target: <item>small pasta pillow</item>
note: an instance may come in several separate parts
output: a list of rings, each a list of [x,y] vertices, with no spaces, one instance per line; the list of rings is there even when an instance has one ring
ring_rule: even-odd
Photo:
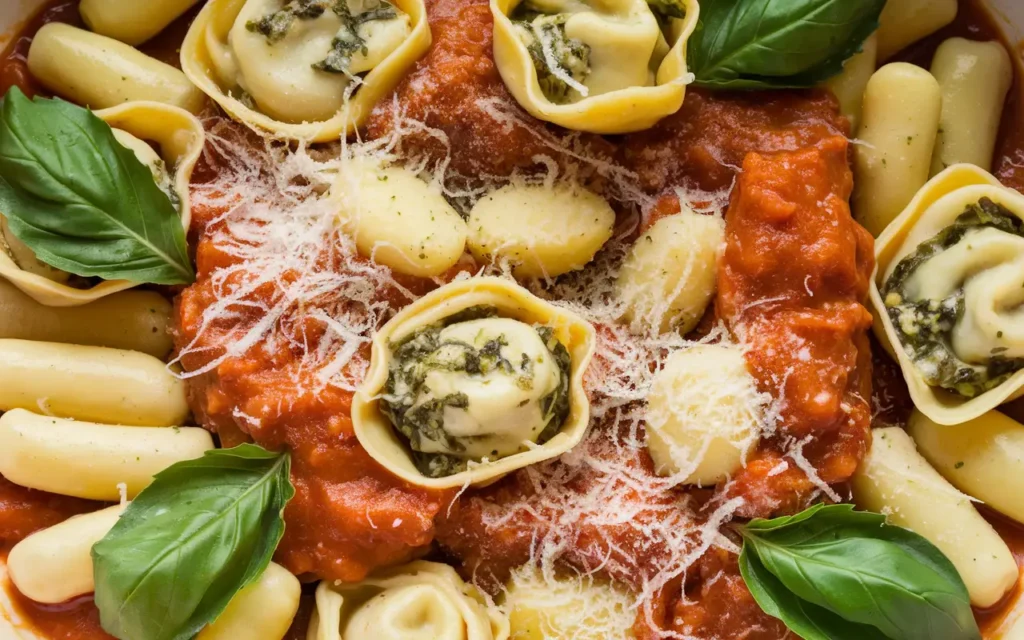
[[[1024,196],[1001,185],[994,177],[973,165],[953,165],[928,182],[876,242],[876,265],[870,294],[875,311],[875,333],[898,360],[915,406],[932,421],[945,425],[965,423],[1024,393],[1024,326],[1019,309],[1024,295]]]
[[[699,7],[695,0],[665,0],[650,3],[640,0],[490,0],[494,23],[494,59],[504,82],[519,104],[534,117],[571,129],[604,134],[619,134],[647,129],[682,106],[689,77],[686,66],[686,43],[698,23]]]
[[[633,638],[632,628],[636,618],[634,606],[637,598],[623,587],[588,576],[546,576],[538,567],[524,566],[513,570],[505,591],[503,606],[509,613],[511,637],[517,640],[600,640]]]
[[[450,566],[433,562],[417,561],[403,566],[382,571],[357,583],[334,583],[322,581],[316,591],[316,609],[311,619],[306,640],[506,640],[509,636],[508,622],[484,597],[477,589],[464,583]]]
[[[183,227],[188,230],[191,218],[189,185],[194,167],[205,144],[204,128],[197,118],[183,109],[156,102],[131,102],[94,112],[110,126],[118,142],[135,153],[137,158],[151,169],[155,182],[178,207]],[[116,292],[135,287],[138,283],[126,280],[102,281],[96,285],[40,262],[31,249],[13,235],[0,211],[0,276],[43,305],[61,307],[82,305]],[[157,145],[159,153],[150,146],[149,140]]]
[[[683,483],[707,486],[726,480],[742,468],[745,456],[758,441],[765,406],[769,400],[757,391],[756,382],[748,371],[742,348],[732,344],[713,344],[697,346],[673,353],[655,378],[647,398],[646,426],[649,452],[660,475],[673,476],[683,474]]]
[[[684,208],[680,214],[660,219],[636,240],[622,267],[616,282],[617,297],[624,307],[624,317],[633,332],[640,334],[676,330],[685,334],[695,328],[703,315],[715,292],[718,261],[724,241],[724,220],[717,216],[701,215]]]
[[[519,278],[552,277],[583,268],[612,236],[616,216],[605,199],[577,185],[550,185],[508,185],[482,198],[471,210],[469,218],[469,247],[475,258],[483,262],[507,260],[513,265],[514,274]]]
[[[411,65],[429,49],[431,36],[423,0],[342,0],[336,3],[299,3],[276,0],[211,0],[194,20],[181,48],[182,69],[191,81],[233,117],[257,131],[279,137],[325,143],[354,130],[363,122],[379,99],[394,88]]]
[[[400,273],[421,277],[439,276],[455,265],[464,254],[467,235],[466,223],[445,199],[438,188],[423,181],[410,170],[398,166],[385,168],[360,159],[348,162],[332,188],[330,197],[339,203],[342,227],[355,239],[359,254]]]
[[[356,436],[367,453],[394,475],[412,484],[439,489],[484,483],[531,464],[555,458],[579,443],[589,424],[589,403],[582,381],[595,347],[595,328],[575,314],[537,298],[513,282],[499,278],[474,277],[457,281],[434,291],[401,311],[374,336],[370,369],[353,402],[351,413]]]

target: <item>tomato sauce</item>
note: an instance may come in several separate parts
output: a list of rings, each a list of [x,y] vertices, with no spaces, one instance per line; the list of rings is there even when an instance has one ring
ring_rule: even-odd
[[[873,365],[867,334],[869,318],[862,304],[871,267],[871,238],[849,218],[848,126],[828,92],[711,93],[691,88],[682,109],[646,132],[614,137],[566,133],[530,118],[511,98],[493,63],[490,13],[487,0],[427,0],[434,45],[394,93],[405,114],[433,129],[403,138],[404,152],[449,160],[453,177],[548,171],[550,158],[562,169],[580,155],[587,159],[579,177],[599,192],[608,187],[593,169],[596,163],[614,162],[635,174],[642,189],[658,200],[653,216],[673,215],[680,207],[668,189],[680,185],[710,192],[735,189],[727,219],[728,243],[716,313],[735,327],[745,326],[754,340],[748,363],[761,386],[785,399],[779,437],[764,444],[733,484],[733,494],[750,499],[743,516],[768,515],[801,509],[815,486],[793,465],[777,474],[785,438],[808,439],[804,454],[827,483],[843,483],[867,449],[873,396],[878,419],[898,423],[909,403],[897,371],[876,346]],[[376,567],[403,562],[428,552],[436,534],[450,558],[498,577],[529,557],[529,523],[511,523],[497,539],[486,534],[468,500],[448,512],[452,494],[424,491],[397,481],[366,455],[355,440],[348,415],[352,394],[334,389],[313,393],[296,353],[256,349],[228,360],[191,383],[191,402],[196,418],[227,446],[245,441],[291,450],[296,497],[286,509],[287,531],[275,558],[301,577],[357,580]],[[755,628],[749,640],[772,640],[786,636],[785,628],[761,612],[740,579],[734,556],[714,550],[700,559],[688,581],[659,595],[660,627],[724,638]],[[22,489],[0,477],[0,548],[8,548],[29,533],[103,505]],[[177,299],[179,347],[197,337],[202,310],[219,299],[211,276],[234,259],[202,229],[216,212],[195,211],[199,281]],[[90,597],[46,607],[16,594],[15,603],[27,619],[48,638],[106,640]],[[28,73],[25,60],[32,34],[47,21],[80,24],[76,1],[58,0],[30,20],[0,59],[0,92],[17,85],[30,94],[47,94]],[[1019,76],[1011,93],[993,171],[1007,184],[1024,191],[1024,104]],[[926,66],[938,42],[948,36],[997,37],[992,19],[972,2],[962,2],[957,23],[901,55]],[[193,9],[141,50],[176,66],[181,38],[198,9]],[[198,346],[211,349],[185,358],[186,368],[197,369],[221,353],[232,332],[257,322],[253,315],[204,335]],[[366,124],[367,138],[385,137],[400,124],[393,101],[385,99]],[[530,489],[515,479],[475,492],[497,503],[518,498]],[[584,532],[572,553],[583,567],[609,551]],[[988,514],[1022,561],[1024,533],[998,516]],[[302,638],[313,605],[307,593],[289,639]],[[1006,607],[977,613],[984,627],[995,628]],[[641,473],[654,474],[649,457],[630,461]],[[872,369],[885,394],[871,393]],[[697,503],[711,499],[711,491],[694,491]],[[651,632],[638,622],[638,637]],[[794,339],[808,350],[792,348]],[[657,551],[645,560],[656,564]]]

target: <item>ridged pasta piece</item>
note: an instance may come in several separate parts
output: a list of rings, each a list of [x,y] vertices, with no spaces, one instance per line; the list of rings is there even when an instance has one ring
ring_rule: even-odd
[[[169,372],[163,362],[143,353],[109,348],[9,339],[0,339],[0,412],[20,408],[70,418],[111,424],[168,426],[183,425],[189,413],[184,383]]]
[[[864,94],[862,120],[857,135],[861,142],[855,148],[855,187],[852,203],[853,215],[873,236],[879,236],[885,228],[910,202],[916,193],[928,180],[934,146],[939,124],[941,94],[939,84],[928,71],[907,63],[893,63],[880,68],[869,80]]]
[[[16,408],[0,416],[0,475],[17,485],[58,494],[94,500],[115,501],[125,495],[132,499],[150,484],[154,475],[175,463],[200,457],[215,446],[210,433],[199,427],[159,427],[117,426],[77,421],[40,415]]]
[[[987,171],[991,170],[995,146],[1007,94],[1013,81],[1013,71],[1009,56],[1002,44],[996,41],[980,42],[959,38],[951,38],[942,43],[937,50],[930,70],[939,83],[942,94],[942,103],[939,129],[932,161],[931,174],[936,175],[950,166],[960,163],[973,164]]]
[[[51,307],[39,303],[7,281],[0,280],[0,339],[14,339],[105,347],[141,352],[162,359],[171,351],[172,341],[169,333],[172,304],[157,292],[138,290],[119,292],[84,305],[73,307]]]
[[[517,278],[555,277],[584,267],[611,237],[616,216],[605,199],[577,185],[508,185],[481,198],[469,213],[469,247],[475,257],[482,262],[509,261]]]
[[[62,23],[53,22],[45,25],[38,31],[32,41],[27,59],[28,68],[34,77],[50,90],[77,103],[95,109],[103,109],[127,102],[145,100],[164,103],[196,113],[203,107],[204,95],[176,68],[146,55],[122,42]]]
[[[686,208],[679,214],[660,219],[636,240],[621,269],[616,284],[617,296],[624,306],[626,319],[634,333],[665,332],[672,330],[686,333],[696,327],[715,292],[718,259],[722,251],[725,225],[721,217],[698,214]]]
[[[227,607],[214,622],[205,627],[197,636],[196,640],[279,640],[285,637],[299,608],[301,592],[301,586],[297,578],[285,568],[275,563],[270,563],[258,580],[238,592],[231,600]]]
[[[126,505],[116,505],[96,512],[75,516],[63,522],[30,535],[12,548],[7,560],[7,569],[12,582],[21,593],[34,601],[46,604],[58,604],[94,591],[94,579],[91,547],[111,530],[117,522]]]
[[[195,4],[199,0],[147,0],[143,1],[131,0],[82,0],[79,6],[80,15],[89,29],[96,33],[110,37],[133,46],[143,43],[156,35]]]
[[[918,453],[911,438],[902,429],[892,427],[874,430],[873,447],[853,478],[852,484],[855,501],[863,509],[885,514],[891,523],[910,529],[927,539],[949,558],[966,584],[972,604],[979,607],[988,607],[998,603],[1017,581],[1018,569],[1010,550],[988,522],[978,514],[968,498],[951,485]]]

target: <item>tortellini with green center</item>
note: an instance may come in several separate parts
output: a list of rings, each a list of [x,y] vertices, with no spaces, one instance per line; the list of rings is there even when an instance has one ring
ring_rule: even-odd
[[[155,102],[130,102],[94,113],[109,125],[114,137],[123,147],[132,151],[137,159],[150,169],[155,183],[168,197],[180,215],[183,227],[188,230],[191,217],[189,197],[189,184],[193,169],[205,144],[205,133],[202,125],[196,117],[183,109]],[[103,281],[75,276],[41,262],[32,250],[15,236],[4,217],[0,213],[0,275],[42,305],[62,307],[82,305],[107,295],[133,287],[139,283],[127,281]]]
[[[689,0],[492,0],[491,6],[495,21],[495,61],[506,84],[519,103],[534,116],[566,127],[600,133],[622,133],[644,129],[682,106],[687,78],[685,55],[686,41],[695,27],[699,10],[697,3]]]
[[[380,331],[374,340],[370,371],[353,404],[352,415],[357,437],[369,454],[402,479],[425,486],[444,487],[487,481],[520,467],[556,456],[580,441],[590,415],[581,380],[594,348],[593,327],[572,314],[540,300],[508,280],[478,277],[461,280],[439,289],[406,308]]]
[[[404,72],[429,47],[430,35],[422,0],[212,0],[199,15],[187,35],[182,50],[182,67],[188,77],[231,115],[254,128],[282,136],[325,142],[358,125],[368,114],[377,100],[396,85]]]
[[[307,640],[507,640],[509,623],[484,598],[474,587],[465,584],[451,567],[433,562],[418,561],[405,566],[383,571],[360,582],[350,584],[322,582],[316,592],[316,610],[308,627]]]
[[[503,606],[509,613],[510,630],[512,640],[627,640],[635,637],[632,631],[636,616],[634,608],[636,597],[620,586],[588,577],[562,576],[546,576],[538,567],[524,566],[514,570],[507,586]]]
[[[430,477],[444,476],[465,469],[466,461],[506,457],[524,449],[525,443],[544,444],[560,428],[569,412],[570,357],[565,347],[555,339],[550,327],[535,327],[518,320],[498,317],[494,307],[471,308],[433,325],[421,329],[393,346],[393,357],[382,409],[417,454],[420,470]]]
[[[514,274],[520,278],[555,277],[584,267],[612,236],[615,220],[614,211],[604,198],[575,184],[553,185],[508,185],[482,198],[470,211],[468,245],[475,258],[484,262],[507,260],[513,267]]]
[[[931,419],[940,424],[955,424],[967,421],[1019,394],[1024,383],[1024,279],[1024,198],[982,170],[968,165],[955,165],[930,181],[879,239],[875,249],[878,266],[872,295],[877,321],[898,358],[916,406]]]
[[[673,353],[655,378],[647,398],[646,427],[649,453],[654,461],[657,474],[669,476],[682,475],[684,483],[708,486],[726,480],[742,468],[745,456],[758,441],[763,420],[763,411],[768,399],[758,392],[756,382],[747,369],[742,347],[731,344],[711,344],[697,346]]]

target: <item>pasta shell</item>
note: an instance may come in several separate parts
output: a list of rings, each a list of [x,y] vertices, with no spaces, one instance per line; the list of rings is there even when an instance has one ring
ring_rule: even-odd
[[[589,423],[589,402],[583,384],[584,376],[595,348],[596,336],[594,329],[589,323],[572,313],[538,298],[513,282],[497,277],[478,277],[451,283],[431,293],[405,308],[374,336],[369,373],[354,398],[351,413],[356,436],[369,455],[395,475],[412,484],[440,489],[490,482],[517,469],[557,457],[581,442]],[[461,311],[478,306],[496,307],[500,316],[551,327],[557,340],[566,347],[570,355],[569,414],[558,433],[542,445],[492,461],[473,464],[466,470],[445,477],[433,478],[422,474],[413,462],[408,444],[380,409],[380,397],[387,384],[392,356],[391,343],[409,336],[418,329],[441,321]]]
[[[432,38],[423,0],[392,0],[393,4],[407,14],[411,21],[411,31],[406,40],[369,71],[356,91],[334,115],[327,120],[296,123],[283,122],[246,105],[230,95],[217,79],[217,67],[225,64],[224,57],[230,55],[228,36],[248,0],[211,0],[198,15],[189,29],[181,48],[181,67],[187,77],[231,116],[258,132],[276,137],[326,143],[353,131],[364,122],[379,99],[395,88],[404,74],[429,48]]]
[[[687,41],[695,29],[699,19],[699,4],[694,0],[686,0],[686,18],[671,20],[669,50],[657,69],[654,86],[637,86],[583,98],[575,103],[557,104],[548,99],[541,88],[537,72],[527,47],[520,38],[509,15],[520,4],[519,0],[491,0],[490,4],[494,22],[494,56],[497,67],[507,87],[520,105],[534,117],[571,129],[602,134],[621,134],[648,129],[661,119],[676,112],[682,106],[689,77],[686,62]],[[645,6],[644,0],[636,0]]]
[[[913,252],[919,244],[931,238],[951,224],[968,207],[984,197],[1002,205],[1019,218],[1024,219],[1024,196],[1004,186],[989,173],[973,165],[959,164],[950,167],[933,178],[919,191],[904,211],[890,223],[876,241],[875,252],[876,264],[869,293],[874,310],[874,332],[887,351],[897,359],[915,405],[923,414],[936,423],[946,425],[960,424],[978,417],[1000,405],[1024,394],[1024,369],[1017,371],[997,386],[970,398],[928,383],[901,345],[899,336],[886,310],[881,290],[901,260]]]
[[[173,187],[179,198],[179,209],[183,226],[187,233],[191,217],[189,188],[192,172],[205,144],[205,134],[202,124],[194,115],[180,108],[156,102],[136,101],[97,111],[94,113],[113,128],[122,130],[140,139],[157,143],[162,157],[167,164],[174,167]],[[6,251],[0,250],[0,275],[41,304],[56,307],[79,306],[111,294],[135,287],[140,283],[125,280],[104,281],[88,289],[81,289],[57,282],[42,275],[21,269]]]
[[[316,591],[316,609],[311,619],[306,640],[389,640],[401,638],[431,638],[435,640],[506,640],[509,636],[509,621],[488,603],[477,589],[463,582],[453,568],[443,564],[424,561],[416,561],[404,566],[382,571],[357,583],[341,583],[321,582]]]

